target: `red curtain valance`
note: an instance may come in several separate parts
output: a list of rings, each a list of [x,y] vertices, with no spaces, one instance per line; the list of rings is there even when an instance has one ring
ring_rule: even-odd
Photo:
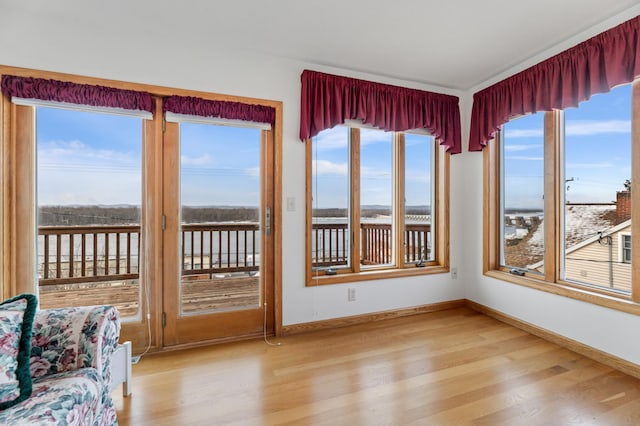
[[[640,73],[640,15],[508,78],[474,94],[474,100],[471,119],[469,151],[481,151],[494,136],[501,126],[514,117],[525,114],[577,106],[581,102],[589,99],[592,95],[607,92],[616,85],[632,82]]]
[[[214,101],[195,97],[175,96],[170,96],[163,99],[163,109],[165,112],[206,117],[214,117],[232,120],[239,120],[273,124],[275,123],[275,108],[269,106],[249,104],[239,102],[227,101]]]
[[[452,154],[461,152],[460,116],[458,97],[327,74],[308,70],[304,70],[301,76],[302,85],[300,129],[300,140],[311,138],[323,130],[342,124],[347,120],[360,120],[365,123],[387,131],[403,131],[415,129],[426,129]]]
[[[152,97],[149,93],[88,84],[82,84],[46,79],[3,75],[0,83],[2,92],[8,96],[29,99],[70,103],[74,104],[127,109],[153,112],[154,104]]]

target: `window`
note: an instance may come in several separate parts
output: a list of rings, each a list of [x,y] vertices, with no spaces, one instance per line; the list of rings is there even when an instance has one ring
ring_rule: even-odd
[[[79,105],[72,108],[53,108],[45,105],[34,106],[36,122],[36,148],[37,245],[36,250],[40,305],[44,308],[93,304],[114,304],[124,317],[140,316],[140,233],[142,193],[142,167],[143,119],[138,116],[91,111]]]
[[[502,221],[501,250],[501,264],[509,268],[524,269],[538,274],[544,263],[544,122],[544,112],[515,119],[503,126],[503,137],[500,145],[502,162],[501,173],[501,217]]]
[[[633,284],[631,265],[633,261],[631,257],[633,228],[631,205],[633,177],[640,165],[630,160],[639,154],[632,152],[632,122],[640,122],[640,111],[632,109],[633,99],[640,99],[639,85],[626,84],[612,89],[609,93],[595,95],[575,108],[545,112],[515,118],[503,125],[495,140],[485,152],[485,203],[488,214],[485,220],[485,273],[498,273],[500,278],[571,296],[609,305],[616,299],[640,301],[640,286]],[[601,298],[587,297],[573,289],[585,290],[591,294],[601,294],[614,297]]]
[[[321,132],[307,144],[308,229],[307,236],[307,284],[311,285],[385,277],[395,274],[422,274],[435,271],[442,272],[447,260],[444,251],[446,237],[444,213],[447,203],[445,192],[448,158],[443,149],[438,149],[433,137],[424,133],[412,132],[387,132],[377,129],[340,126]]]
[[[631,235],[629,234],[625,234],[621,235],[621,244],[620,242],[622,252],[621,255],[621,259],[620,261],[624,263],[631,263]]]

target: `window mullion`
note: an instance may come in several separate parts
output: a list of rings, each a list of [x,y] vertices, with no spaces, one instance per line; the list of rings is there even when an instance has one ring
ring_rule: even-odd
[[[394,139],[394,156],[395,160],[393,166],[395,168],[393,188],[395,192],[393,213],[394,219],[394,246],[395,264],[397,268],[404,268],[406,259],[405,253],[406,251],[405,230],[405,140],[404,133],[396,133]]]
[[[37,278],[34,265],[36,265],[36,253],[35,242],[37,237],[36,230],[36,221],[35,166],[36,144],[35,107],[11,104],[10,110],[11,118],[12,134],[9,151],[11,157],[9,174],[10,178],[8,192],[9,200],[8,207],[10,242],[11,246],[9,253],[11,268],[11,275],[5,282],[12,283],[9,290],[11,296],[23,293],[37,293]]]
[[[351,263],[353,272],[360,272],[361,233],[360,218],[360,130],[357,128],[350,128],[350,168],[351,190],[351,200],[350,211],[352,251],[351,252]]]
[[[560,192],[561,186],[556,183],[562,181],[561,131],[562,115],[561,111],[545,112],[544,125],[544,211],[545,258],[544,276],[546,282],[556,282],[559,276],[559,262],[561,238],[561,216],[563,198]]]
[[[502,130],[497,132],[493,143],[488,144],[483,151],[483,156],[484,204],[483,208],[484,226],[484,236],[483,241],[484,261],[483,272],[499,269],[501,264],[501,232],[500,209],[502,187],[503,183],[500,176],[502,168],[500,157],[500,147],[503,143]]]
[[[632,87],[632,107],[631,164],[632,168],[631,189],[631,241],[632,245],[631,252],[631,267],[632,274],[631,278],[632,286],[631,292],[633,301],[640,302],[640,262],[634,260],[640,252],[640,148],[640,80],[634,80]]]

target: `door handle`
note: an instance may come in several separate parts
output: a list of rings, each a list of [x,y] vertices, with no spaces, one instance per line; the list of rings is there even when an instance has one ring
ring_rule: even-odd
[[[271,229],[271,211],[270,207],[266,207],[265,212],[265,233],[268,237],[270,235]]]

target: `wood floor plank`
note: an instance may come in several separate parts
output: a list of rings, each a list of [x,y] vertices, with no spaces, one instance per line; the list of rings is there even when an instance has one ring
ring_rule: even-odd
[[[127,399],[113,393],[121,425],[394,425],[508,425],[519,424],[638,424],[640,405],[640,381],[578,354],[466,308],[454,309],[284,337],[280,346],[269,346],[262,340],[230,343],[148,356],[133,366],[133,395]]]

